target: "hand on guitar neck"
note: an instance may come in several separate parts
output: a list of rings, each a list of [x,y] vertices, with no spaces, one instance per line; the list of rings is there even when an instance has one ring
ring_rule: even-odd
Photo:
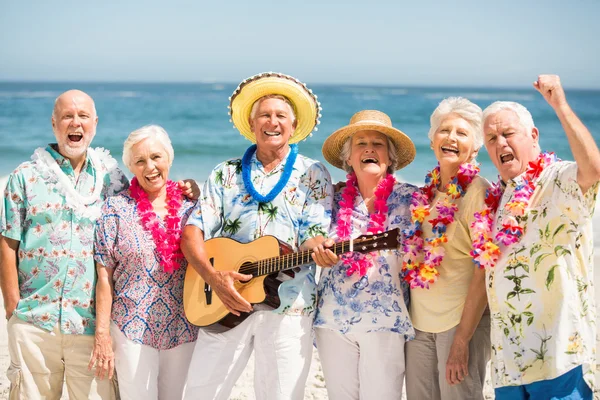
[[[318,266],[323,267],[331,267],[335,265],[339,261],[339,257],[334,253],[330,249],[335,243],[333,239],[325,239],[316,245],[308,248],[311,248],[313,252],[312,254],[312,258]],[[311,243],[307,243],[308,245],[313,244]],[[309,242],[310,239],[305,242]]]

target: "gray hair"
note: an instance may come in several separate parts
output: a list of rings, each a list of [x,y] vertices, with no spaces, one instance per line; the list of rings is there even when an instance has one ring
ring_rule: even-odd
[[[292,114],[292,123],[294,123],[296,119],[296,115],[295,108],[292,102],[286,97],[282,95],[276,94],[269,94],[262,97],[255,101],[251,109],[250,116],[250,120],[254,120],[257,110],[259,106],[264,100],[269,99],[278,99],[283,101],[288,104],[291,110]]]
[[[508,110],[513,111],[516,115],[518,119],[520,124],[526,129],[528,133],[532,133],[531,132],[535,126],[531,113],[522,105],[518,103],[509,101],[496,101],[486,108],[483,113],[483,121],[485,121],[488,117],[497,113],[503,110]]]
[[[450,114],[457,114],[468,123],[472,127],[474,135],[474,142],[475,150],[479,150],[484,143],[482,126],[483,124],[482,112],[481,108],[467,99],[462,97],[450,97],[441,101],[430,117],[430,129],[428,135],[429,139],[432,140],[435,133],[438,129],[444,119]]]
[[[339,157],[342,162],[342,167],[346,172],[350,173],[353,169],[347,162],[350,157],[351,153],[351,142],[353,134],[346,139],[341,148]],[[388,172],[393,174],[397,168],[398,164],[397,150],[395,145],[393,141],[386,135],[385,135],[388,145],[388,156],[390,161],[390,165],[388,167]]]
[[[167,132],[161,127],[157,125],[147,125],[130,133],[124,143],[122,159],[126,167],[130,168],[132,161],[131,159],[132,155],[132,147],[146,139],[155,139],[160,143],[167,154],[169,163],[169,165],[172,165],[174,157],[174,150]]]

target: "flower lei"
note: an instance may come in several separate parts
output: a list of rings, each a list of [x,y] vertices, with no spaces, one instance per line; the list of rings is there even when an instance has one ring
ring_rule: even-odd
[[[137,211],[144,229],[151,233],[158,254],[159,262],[165,272],[172,273],[180,267],[180,260],[184,259],[180,249],[181,235],[181,220],[179,213],[183,202],[182,197],[182,192],[173,181],[168,181],[166,185],[166,192],[167,214],[165,218],[165,228],[161,228],[158,218],[148,197],[148,195],[140,186],[138,180],[134,177],[129,188],[131,197],[137,202]]]
[[[520,223],[522,221],[536,187],[536,181],[544,169],[556,161],[560,161],[554,153],[542,152],[535,161],[530,162],[521,182],[515,189],[512,199],[504,205],[507,215],[503,218],[501,227],[495,236],[495,241],[504,245],[509,246],[519,241],[523,234],[524,230]],[[473,233],[473,249],[470,253],[476,263],[480,268],[489,267],[494,267],[500,255],[499,246],[495,244],[491,234],[495,215],[503,193],[499,180],[487,190],[485,200],[486,208],[480,212],[475,213],[475,219],[471,225],[471,229]]]
[[[97,219],[101,212],[102,201],[100,202],[102,190],[104,183],[105,174],[109,174],[111,181],[111,186],[119,184],[117,169],[117,162],[109,155],[108,151],[102,148],[87,148],[87,155],[96,174],[93,190],[91,196],[84,196],[79,193],[71,181],[58,165],[56,160],[49,152],[42,148],[37,148],[31,158],[35,168],[48,185],[56,190],[59,194],[65,198],[66,206],[74,211],[78,216],[89,219],[93,221]]]
[[[253,154],[256,152],[257,146],[255,145],[250,146],[246,151],[242,159],[242,176],[245,188],[252,197],[257,201],[263,203],[268,203],[275,199],[275,198],[283,189],[290,179],[298,153],[298,145],[293,143],[290,147],[290,154],[287,160],[282,174],[276,185],[273,188],[268,194],[264,196],[257,192],[251,180],[251,169],[250,162]]]
[[[428,221],[432,226],[433,238],[423,238],[422,224],[430,213],[430,206],[435,194],[436,189],[441,180],[439,165],[428,174],[425,179],[425,186],[413,193],[410,209],[412,226],[404,231],[405,237],[403,248],[404,253],[402,269],[404,273],[404,279],[410,284],[411,288],[429,288],[429,284],[434,283],[439,275],[437,268],[442,262],[445,252],[442,245],[448,241],[446,233],[447,227],[454,222],[454,215],[459,207],[450,199],[458,199],[463,195],[472,181],[479,172],[479,168],[473,164],[465,163],[459,167],[457,175],[453,177],[446,187],[446,196],[435,205],[439,216]]]
[[[346,185],[342,194],[341,208],[338,213],[336,230],[339,240],[350,240],[352,232],[352,215],[354,208],[355,199],[358,194],[357,179],[356,174],[353,172],[347,175]],[[387,200],[392,192],[396,181],[393,175],[388,173],[385,178],[380,181],[375,190],[374,213],[370,215],[367,227],[367,232],[371,234],[377,234],[384,231],[384,226],[388,213]],[[369,253],[369,256],[355,252],[348,252],[341,256],[342,261],[348,268],[346,272],[347,276],[350,276],[356,272],[361,276],[365,275],[367,271],[372,265],[372,258],[375,253]]]

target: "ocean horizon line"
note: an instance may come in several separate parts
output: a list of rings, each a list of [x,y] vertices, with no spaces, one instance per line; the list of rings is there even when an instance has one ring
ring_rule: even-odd
[[[70,84],[101,85],[141,85],[164,86],[205,85],[230,85],[235,86],[240,83],[236,81],[198,80],[118,80],[21,80],[1,79],[0,85],[39,84],[65,85]],[[391,83],[379,83],[347,82],[337,83],[318,81],[312,81],[308,84],[326,87],[345,87],[368,88],[395,89],[438,89],[459,90],[466,89],[470,90],[475,89],[498,91],[526,91],[532,89],[533,79],[531,85],[526,84],[521,86],[515,85],[462,85],[440,84],[413,84]],[[563,87],[568,91],[589,92],[600,92],[600,86],[596,87],[567,86]]]

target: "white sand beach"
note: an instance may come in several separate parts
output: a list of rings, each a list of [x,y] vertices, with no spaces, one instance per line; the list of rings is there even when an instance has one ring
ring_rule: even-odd
[[[310,372],[306,387],[305,395],[305,399],[316,400],[323,400],[328,398],[326,393],[325,382],[321,366],[316,349],[313,349],[313,358]],[[9,383],[5,373],[10,363],[8,352],[6,322],[4,318],[0,318],[0,399],[7,399],[8,395]],[[237,383],[231,395],[231,399],[242,400],[255,400],[253,387],[254,367],[254,361],[252,357]],[[600,204],[597,205],[594,220],[594,225],[595,233],[594,237],[595,251],[595,282],[600,284]],[[489,374],[489,366],[488,371],[486,384],[484,392],[485,399],[493,399],[494,397]],[[596,303],[600,305],[600,290],[596,289]],[[62,398],[68,399],[65,393]],[[406,399],[405,393],[401,399]]]

